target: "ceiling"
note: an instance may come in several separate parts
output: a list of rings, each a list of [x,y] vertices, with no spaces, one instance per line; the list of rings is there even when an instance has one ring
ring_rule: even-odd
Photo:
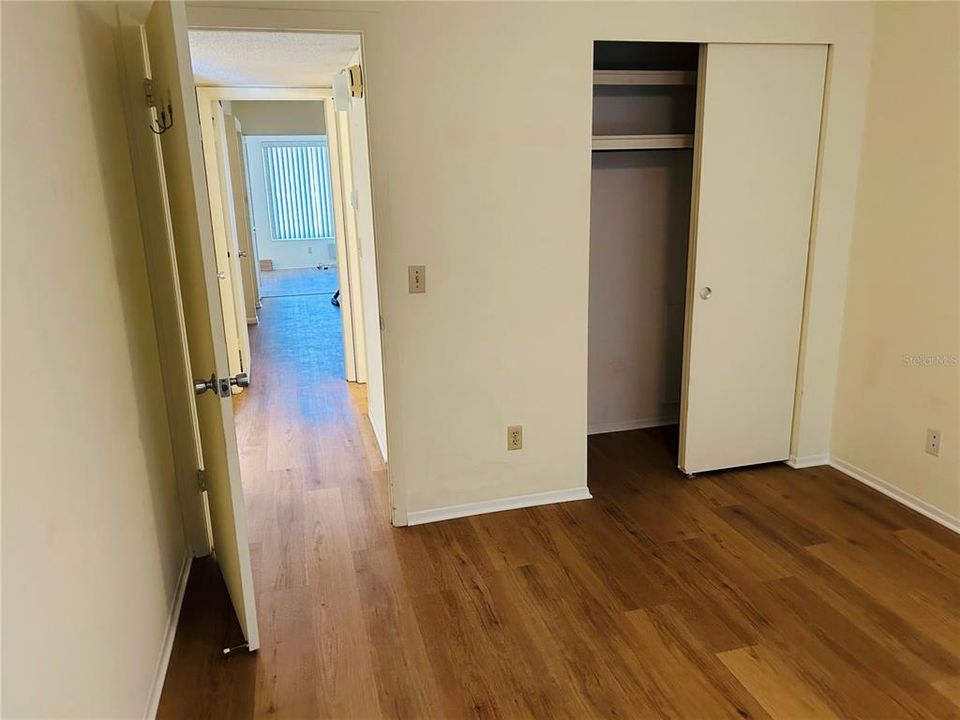
[[[359,47],[359,35],[304,32],[196,30],[189,30],[189,39],[193,70],[197,85],[214,86],[330,87],[334,76],[347,65]]]

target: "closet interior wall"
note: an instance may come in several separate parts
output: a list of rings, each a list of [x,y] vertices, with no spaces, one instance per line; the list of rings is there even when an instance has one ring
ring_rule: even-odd
[[[593,148],[591,195],[588,388],[588,430],[591,434],[678,423],[681,378],[692,179],[698,45],[682,43],[596,42],[594,56]]]

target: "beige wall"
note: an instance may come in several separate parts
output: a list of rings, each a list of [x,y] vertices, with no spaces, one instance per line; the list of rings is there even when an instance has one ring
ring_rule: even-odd
[[[231,101],[229,104],[233,113],[241,121],[241,128],[244,135],[302,135],[325,134],[324,108],[322,102],[276,101]]]
[[[880,3],[877,8],[876,32],[844,326],[832,452],[841,459],[954,518],[960,518],[960,418],[958,372],[960,313],[960,137],[958,51],[959,4],[953,3]],[[927,427],[942,431],[942,453],[938,459],[923,452]]]
[[[400,513],[522,494],[582,487],[586,479],[587,383],[587,321],[592,63],[594,39],[833,43],[820,204],[810,286],[810,318],[804,345],[803,388],[795,454],[803,456],[828,453],[848,256],[857,181],[874,8],[861,3],[607,3],[565,3],[364,3],[362,8],[276,2],[262,9],[193,5],[189,10],[191,25],[363,30],[384,342],[384,372],[391,479],[406,490],[393,496]],[[425,263],[429,288],[424,296],[407,294],[407,266]],[[505,452],[505,427],[524,424],[524,450]]]
[[[113,8],[53,3],[2,3],[2,164],[3,486],[2,494],[3,664],[2,709],[4,717],[142,717],[145,711],[185,550],[158,361],[112,37]]]

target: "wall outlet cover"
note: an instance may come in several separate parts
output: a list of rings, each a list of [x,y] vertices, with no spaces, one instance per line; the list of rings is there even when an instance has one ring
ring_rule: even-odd
[[[408,292],[412,294],[425,293],[425,265],[410,265],[408,268]]]
[[[939,430],[931,429],[927,429],[925,452],[933,456],[939,457],[940,453],[941,436]]]
[[[507,450],[509,451],[522,449],[523,443],[523,429],[521,425],[507,426]]]

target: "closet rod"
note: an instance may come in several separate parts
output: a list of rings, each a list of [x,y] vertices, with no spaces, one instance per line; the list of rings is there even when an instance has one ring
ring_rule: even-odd
[[[592,147],[593,151],[614,150],[643,150],[693,148],[694,134],[642,134],[640,135],[595,135],[592,139]]]

